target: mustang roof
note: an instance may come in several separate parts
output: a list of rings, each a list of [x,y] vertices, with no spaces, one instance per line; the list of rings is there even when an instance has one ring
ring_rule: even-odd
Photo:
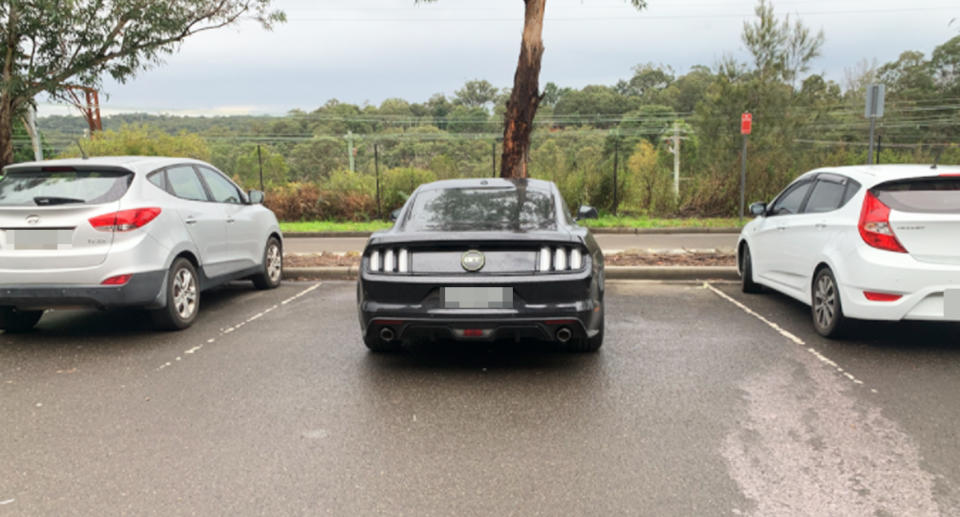
[[[525,178],[513,178],[509,179],[499,178],[473,178],[469,179],[460,179],[442,180],[422,185],[420,190],[433,190],[467,188],[514,188],[522,186],[539,190],[544,190],[549,191],[551,183],[548,181]]]

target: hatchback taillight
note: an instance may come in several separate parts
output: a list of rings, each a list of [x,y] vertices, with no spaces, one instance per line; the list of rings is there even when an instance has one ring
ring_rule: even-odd
[[[901,244],[894,233],[889,221],[890,209],[868,190],[865,196],[858,226],[859,232],[865,243],[876,248],[894,252],[907,253],[907,251]]]
[[[122,232],[134,230],[144,226],[161,214],[161,208],[150,207],[152,208],[143,208],[120,211],[91,218],[89,221],[93,228],[100,231],[109,232],[117,231]]]

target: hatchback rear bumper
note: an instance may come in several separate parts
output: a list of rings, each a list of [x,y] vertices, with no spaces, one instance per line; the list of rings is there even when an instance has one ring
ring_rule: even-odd
[[[121,286],[85,285],[12,285],[0,286],[0,306],[12,306],[22,310],[32,310],[71,307],[93,307],[103,309],[122,307],[156,307],[162,304],[162,292],[167,271],[155,271],[134,274],[128,282]]]

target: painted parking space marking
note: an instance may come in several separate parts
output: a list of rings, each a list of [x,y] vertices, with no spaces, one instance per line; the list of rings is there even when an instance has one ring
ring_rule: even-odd
[[[839,364],[822,354],[821,352],[810,346],[802,339],[773,322],[715,287],[709,282],[705,282],[703,286],[734,305],[750,315],[758,319],[788,340],[799,346],[803,347],[806,351],[815,357],[822,363],[830,367],[856,385],[864,385],[863,381],[859,379],[849,372],[843,369]],[[870,388],[871,393],[878,393],[876,389]]]
[[[217,336],[206,340],[204,344],[200,344],[188,349],[183,352],[184,355],[194,355],[201,351],[205,344],[212,344],[219,338],[237,331],[241,328],[290,303],[304,296],[317,289],[321,286],[322,282],[318,282],[290,297],[261,311],[234,325],[226,328],[221,328]],[[183,361],[183,356],[177,356],[174,361],[168,361],[157,368],[158,371],[172,366],[174,362]]]

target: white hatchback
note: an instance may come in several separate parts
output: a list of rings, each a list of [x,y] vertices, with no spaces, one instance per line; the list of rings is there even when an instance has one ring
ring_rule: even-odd
[[[282,235],[275,215],[262,204],[263,192],[245,193],[225,175],[207,163],[191,159],[147,157],[113,157],[24,163],[6,167],[0,177],[0,330],[14,332],[32,329],[46,309],[66,307],[142,307],[150,310],[159,327],[183,329],[196,320],[201,291],[231,280],[248,278],[261,290],[279,286],[282,268]]]
[[[759,292],[764,285],[810,305],[814,327],[820,334],[831,338],[843,332],[847,319],[960,321],[960,167],[932,167],[928,165],[885,165],[826,168],[805,173],[788,186],[771,204],[755,203],[749,209],[757,218],[746,225],[739,239],[738,260],[743,292]]]

